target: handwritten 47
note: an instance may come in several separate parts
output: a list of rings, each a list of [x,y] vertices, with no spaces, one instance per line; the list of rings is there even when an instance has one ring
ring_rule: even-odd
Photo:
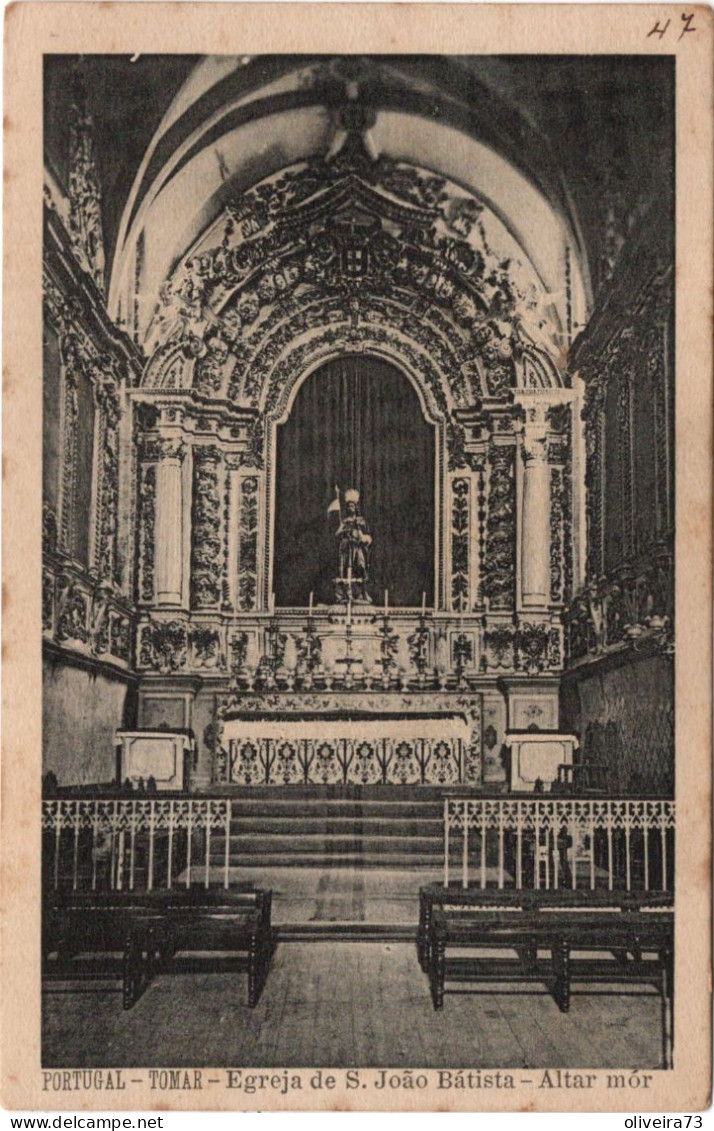
[[[683,12],[680,17],[684,24],[677,41],[682,39],[685,34],[689,32],[696,32],[697,28],[693,26],[694,13],[687,14]],[[658,20],[655,26],[647,34],[648,38],[653,35],[657,35],[661,39],[664,37],[671,23],[671,19],[669,17],[662,27]]]

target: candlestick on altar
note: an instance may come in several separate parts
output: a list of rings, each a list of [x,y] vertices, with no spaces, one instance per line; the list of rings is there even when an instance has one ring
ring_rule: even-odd
[[[426,592],[422,592],[422,617],[425,616],[426,608]]]
[[[385,589],[384,594],[384,614],[385,618],[388,614],[389,602],[389,593],[388,589]]]
[[[309,598],[309,617],[311,618],[313,614],[313,591],[310,591]]]
[[[348,584],[347,599],[347,624],[351,625],[352,595],[352,570],[350,566],[348,570],[348,575],[347,580]]]

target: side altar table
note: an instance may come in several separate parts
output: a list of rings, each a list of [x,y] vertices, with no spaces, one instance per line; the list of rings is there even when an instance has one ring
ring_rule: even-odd
[[[128,780],[135,786],[153,779],[157,790],[182,790],[188,786],[190,758],[194,750],[194,740],[188,733],[150,730],[124,731],[116,731],[116,742],[119,754],[119,779],[122,783]]]
[[[506,733],[505,743],[510,749],[510,787],[512,791],[533,791],[538,781],[546,791],[557,778],[559,765],[573,765],[573,752],[579,745],[576,736],[551,732],[528,731]]]

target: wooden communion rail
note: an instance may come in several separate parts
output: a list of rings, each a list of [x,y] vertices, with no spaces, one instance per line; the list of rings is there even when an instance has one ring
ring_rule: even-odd
[[[454,878],[464,887],[528,890],[586,889],[664,891],[673,890],[675,805],[671,799],[648,797],[537,796],[532,794],[488,796],[445,794],[443,801],[443,882],[447,889]],[[45,888],[137,890],[216,885],[231,886],[232,869],[241,866],[240,856],[232,855],[231,838],[242,821],[239,803],[229,796],[156,796],[152,797],[66,796],[43,800],[43,863]]]

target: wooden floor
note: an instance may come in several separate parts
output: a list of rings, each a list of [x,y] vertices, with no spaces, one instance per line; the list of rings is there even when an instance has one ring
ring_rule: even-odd
[[[118,988],[52,986],[44,996],[43,1063],[46,1067],[83,1066],[233,1066],[381,1066],[538,1068],[543,1067],[599,1068],[629,1065],[652,1069],[660,1065],[660,1001],[654,990],[644,988],[626,995],[574,988],[570,1014],[561,1015],[551,997],[536,987],[521,987],[517,993],[482,991],[447,995],[443,1014],[433,1012],[426,978],[418,966],[412,942],[342,942],[316,940],[281,942],[263,995],[256,1009],[247,1009],[245,975],[233,974],[159,975],[132,1010],[123,1013]]]
[[[417,928],[419,906],[419,890],[422,885],[442,880],[441,870],[425,869],[371,870],[358,867],[294,868],[286,867],[231,869],[230,882],[247,881],[272,890],[272,921],[278,928],[305,925],[353,924],[356,928],[365,924]],[[220,884],[223,877],[223,870],[217,869],[211,873],[211,883]],[[193,875],[194,883],[202,883],[205,873],[198,868]]]

